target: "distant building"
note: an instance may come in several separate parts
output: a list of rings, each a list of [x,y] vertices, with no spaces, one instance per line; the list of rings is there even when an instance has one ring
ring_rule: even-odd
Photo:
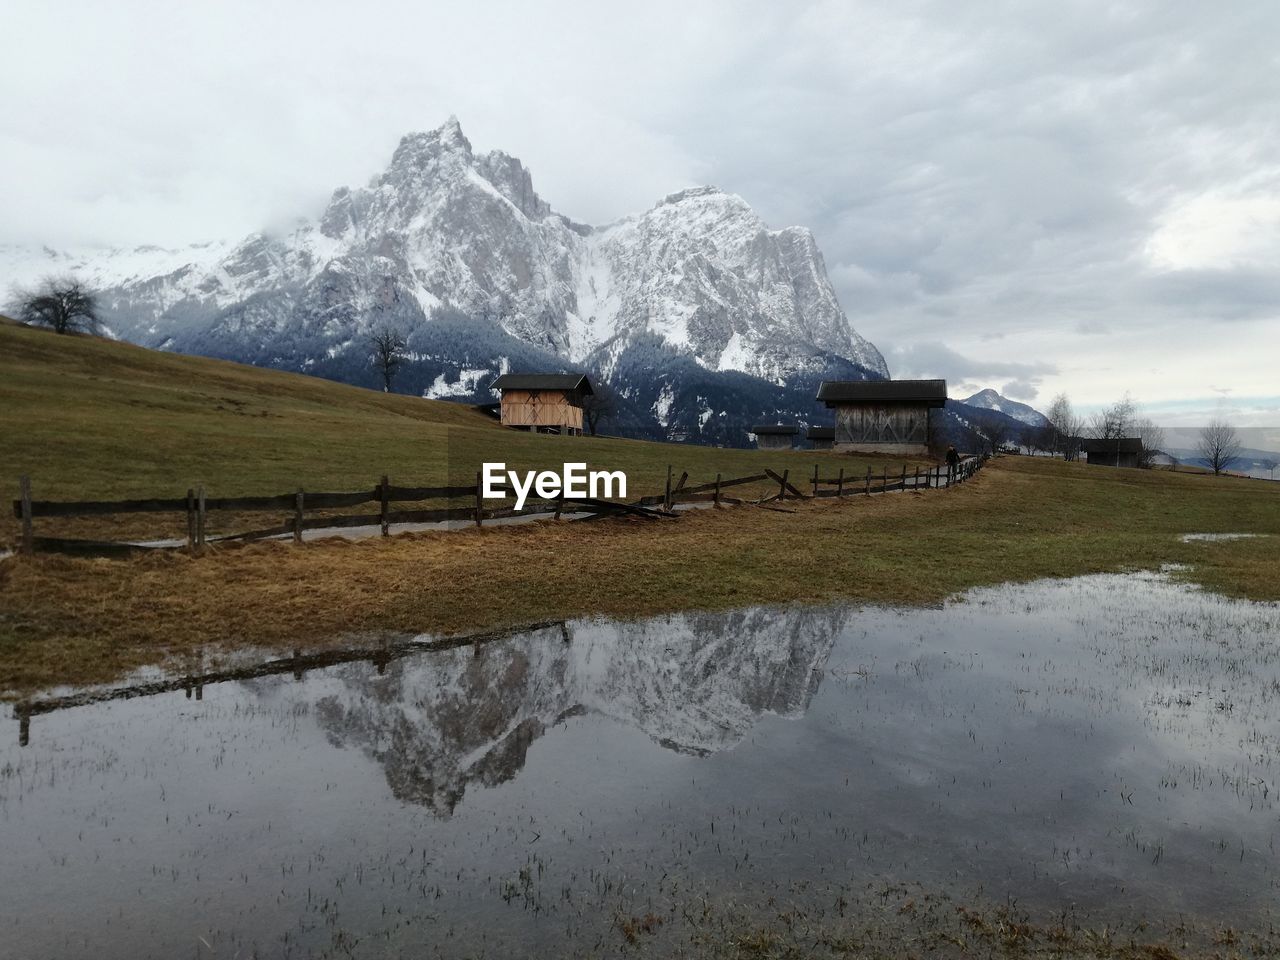
[[[824,427],[810,426],[807,431],[807,438],[812,444],[814,450],[828,450],[832,449],[834,440],[834,427]]]
[[[799,433],[799,427],[795,425],[773,424],[754,425],[751,429],[751,433],[755,435],[758,449],[791,449],[794,443],[794,439]]]
[[[576,435],[581,435],[583,428],[582,398],[594,394],[587,376],[579,374],[503,374],[494,380],[490,387],[501,391],[500,420],[503,425],[518,428],[526,428],[532,432],[547,432]]]
[[[1141,438],[1097,439],[1088,438],[1080,440],[1080,450],[1085,455],[1087,463],[1091,465],[1115,466],[1135,468],[1139,466],[1139,460],[1144,448]]]
[[[816,397],[834,411],[835,422],[832,448],[837,451],[922,456],[929,454],[931,409],[942,408],[947,400],[945,379],[912,380],[823,381]]]

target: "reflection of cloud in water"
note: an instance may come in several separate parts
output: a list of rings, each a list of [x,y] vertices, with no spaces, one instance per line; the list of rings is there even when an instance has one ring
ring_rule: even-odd
[[[825,661],[848,614],[842,611],[799,609],[758,609],[718,614],[683,614],[636,623],[581,623],[535,630],[503,641],[429,654],[396,662],[381,676],[364,664],[343,667],[344,690],[324,696],[315,706],[316,717],[333,745],[362,748],[382,765],[395,797],[450,816],[470,783],[492,786],[512,779],[524,765],[528,748],[551,726],[574,714],[596,713],[636,728],[666,748],[698,755],[720,751],[738,742],[762,714],[802,714],[817,689]]]

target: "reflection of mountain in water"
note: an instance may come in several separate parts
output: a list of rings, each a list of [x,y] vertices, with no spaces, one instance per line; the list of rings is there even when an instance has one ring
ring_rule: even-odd
[[[744,612],[678,615],[631,624],[581,623],[535,630],[504,641],[432,653],[394,663],[380,676],[367,666],[347,667],[344,691],[324,697],[315,707],[320,723],[335,746],[359,746],[384,766],[390,787],[398,799],[430,807],[440,816],[449,816],[471,782],[491,786],[512,779],[523,766],[528,748],[550,726],[572,714],[601,714],[641,730],[659,744],[683,752],[707,755],[740,741],[761,714],[793,715],[804,711],[818,686],[821,672],[846,614],[834,611],[757,609]]]

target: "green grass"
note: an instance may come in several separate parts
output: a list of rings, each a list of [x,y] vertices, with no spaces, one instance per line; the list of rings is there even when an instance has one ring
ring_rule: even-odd
[[[371,488],[384,473],[405,486],[470,482],[482,461],[506,461],[513,470],[555,467],[569,459],[627,472],[631,497],[662,491],[668,464],[699,481],[758,473],[763,465],[811,477],[814,463],[823,463],[824,474],[843,466],[847,473],[900,468],[900,462],[808,452],[766,452],[600,438],[537,435],[506,429],[469,406],[368,390],[311,377],[214,360],[160,352],[91,337],[71,337],[0,321],[0,489],[16,491],[18,476],[30,475],[36,499],[104,499],[182,496],[191,485],[203,484],[210,496],[268,495],[296,490],[354,490]],[[11,517],[0,538],[15,536]]]

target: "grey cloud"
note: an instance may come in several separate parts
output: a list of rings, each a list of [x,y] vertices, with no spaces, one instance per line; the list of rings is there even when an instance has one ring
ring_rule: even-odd
[[[1000,392],[1006,397],[1017,400],[1032,401],[1036,399],[1039,391],[1036,384],[1027,380],[1015,380],[1007,383]]]
[[[1197,196],[1246,190],[1280,202],[1280,142],[1273,134],[1280,75],[1273,67],[1280,5],[1088,0],[1076,5],[953,2],[655,3],[603,9],[577,2],[520,5],[406,7],[372,0],[356,14],[336,2],[193,5],[162,19],[142,0],[84,7],[71,19],[39,0],[11,0],[6,25],[23,38],[0,62],[0,125],[0,180],[24,188],[6,195],[0,243],[170,243],[236,236],[316,210],[336,185],[358,183],[380,167],[401,135],[458,114],[477,147],[506,149],[528,164],[540,192],[558,211],[597,224],[638,211],[679,188],[710,181],[742,195],[775,227],[796,223],[813,228],[844,306],[860,332],[905,359],[939,341],[1019,367],[1032,339],[1038,356],[1111,348],[1118,337],[1145,337],[1166,347],[1160,382],[1196,381],[1203,373],[1202,325],[1280,317],[1280,244],[1251,251],[1252,262],[1198,262],[1172,269],[1153,264],[1148,248],[1172,209]],[[1212,374],[1258,392],[1274,380],[1261,358],[1280,353],[1280,325],[1236,323],[1241,360]],[[1128,367],[1078,357],[1057,367],[1099,398],[1123,392]],[[334,30],[336,22],[393,23],[395,30]],[[1033,384],[1032,375],[987,370],[977,375]],[[60,69],[50,74],[42,58],[51,46],[62,51]]]
[[[892,349],[886,357],[893,376],[905,378],[920,378],[941,377],[956,385],[992,386],[994,381],[1010,378],[1000,392],[1012,398],[1028,400],[1036,398],[1039,383],[1048,375],[1058,372],[1056,365],[1045,362],[1024,362],[966,356],[940,343],[921,343]]]

